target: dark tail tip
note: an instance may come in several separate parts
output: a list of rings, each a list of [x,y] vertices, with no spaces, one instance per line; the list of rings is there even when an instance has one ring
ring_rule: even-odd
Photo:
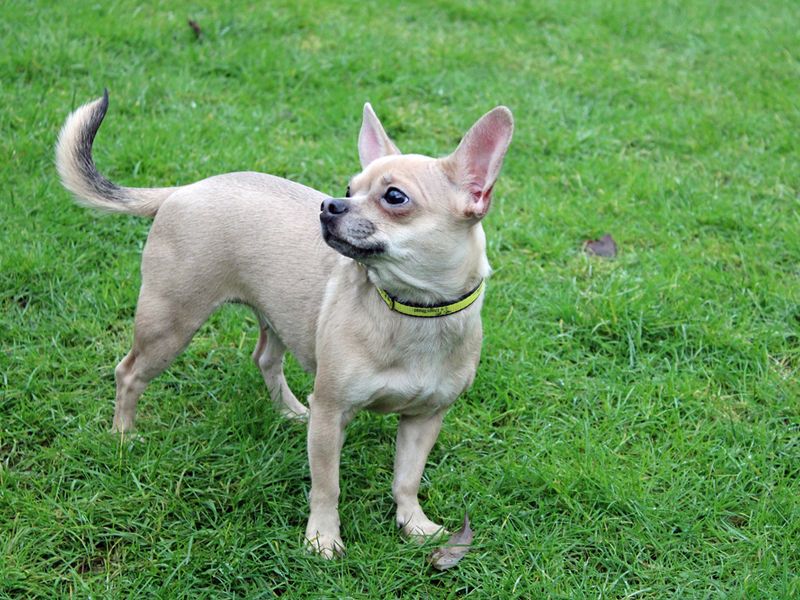
[[[102,97],[92,112],[87,123],[87,128],[84,133],[81,150],[85,152],[91,152],[91,145],[102,122],[107,112],[109,101],[108,90],[104,87],[104,92]]]
[[[103,94],[100,104],[98,105],[98,109],[96,113],[95,112],[95,117],[98,121],[102,121],[107,111],[109,103],[109,98],[108,89],[104,87]]]
[[[84,180],[95,189],[97,194],[106,198],[114,198],[119,195],[120,188],[99,174],[94,164],[92,156],[92,147],[94,140],[107,112],[109,99],[108,91],[105,87],[103,95],[98,104],[94,107],[78,137],[75,148],[75,159]]]

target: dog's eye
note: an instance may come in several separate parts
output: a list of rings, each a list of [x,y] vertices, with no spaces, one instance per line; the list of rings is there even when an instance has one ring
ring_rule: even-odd
[[[345,197],[348,198],[350,198],[351,194],[350,186],[348,185],[346,189]]]
[[[405,193],[398,189],[391,186],[384,194],[383,199],[386,203],[393,206],[397,206],[405,204],[409,202],[409,198]]]

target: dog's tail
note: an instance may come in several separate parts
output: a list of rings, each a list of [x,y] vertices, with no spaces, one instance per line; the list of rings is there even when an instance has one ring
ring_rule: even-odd
[[[178,189],[174,187],[158,188],[131,188],[121,187],[108,180],[98,172],[92,158],[92,143],[108,109],[108,93],[105,89],[103,97],[83,105],[70,114],[61,130],[56,147],[56,166],[63,185],[74,194],[78,203],[105,211],[134,214],[142,216],[154,216],[162,203],[173,192]]]

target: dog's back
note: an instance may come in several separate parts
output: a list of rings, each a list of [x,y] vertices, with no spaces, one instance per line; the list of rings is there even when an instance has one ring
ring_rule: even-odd
[[[325,196],[315,190],[281,178],[255,172],[242,172],[215,176],[178,189],[164,201],[157,213],[143,254],[142,277],[144,288],[157,287],[160,295],[167,295],[179,302],[184,297],[192,298],[191,311],[198,310],[206,318],[206,312],[227,301],[242,302],[254,308],[260,317],[276,332],[303,367],[313,372],[317,315],[333,263],[342,259],[322,241],[319,231],[319,204]]]
[[[198,328],[215,308],[228,301],[242,302],[254,308],[262,324],[282,338],[303,367],[313,372],[315,365],[315,334],[318,312],[332,264],[342,258],[321,240],[319,225],[319,207],[326,195],[286,179],[260,173],[244,172],[214,176],[185,186],[157,188],[128,188],[113,183],[98,172],[92,158],[92,144],[108,108],[108,94],[79,108],[70,115],[60,133],[56,149],[56,163],[62,182],[81,204],[100,210],[155,217],[143,254],[142,267],[142,291],[136,317],[145,330],[161,315],[183,324],[178,328],[186,331]]]

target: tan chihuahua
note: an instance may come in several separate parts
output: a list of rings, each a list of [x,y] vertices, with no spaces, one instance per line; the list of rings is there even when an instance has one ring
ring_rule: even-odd
[[[128,188],[115,185],[97,172],[91,156],[92,143],[108,107],[108,94],[73,111],[61,131],[56,150],[57,168],[64,186],[84,204],[103,210],[155,217],[142,257],[142,280],[132,349],[116,367],[115,431],[127,432],[133,429],[137,401],[148,382],[168,367],[214,310],[226,302],[241,302],[253,308],[260,322],[260,337],[253,355],[276,406],[285,416],[308,419],[308,451],[312,483],[306,539],[311,547],[328,559],[343,551],[338,511],[340,454],[347,424],[360,409],[400,413],[393,484],[397,523],[406,535],[419,538],[440,534],[442,527],[428,519],[417,500],[422,471],[448,408],[473,381],[481,352],[483,283],[490,271],[481,221],[490,207],[492,191],[512,136],[513,118],[507,107],[497,107],[478,120],[451,155],[440,159],[400,153],[367,103],[357,145],[363,171],[351,179],[344,198],[330,198],[314,189],[274,176],[252,172],[221,174],[189,185],[167,188]],[[295,398],[283,375],[283,355],[288,350],[316,378],[308,409]]]

